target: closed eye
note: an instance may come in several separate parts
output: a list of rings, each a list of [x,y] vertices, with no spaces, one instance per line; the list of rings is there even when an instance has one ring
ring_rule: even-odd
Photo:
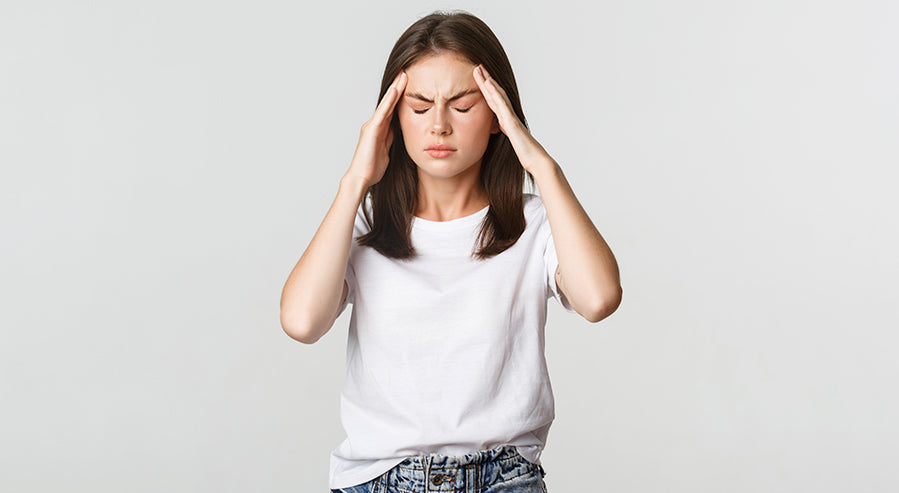
[[[469,108],[461,109],[456,108],[457,111],[461,113],[465,113],[469,111],[471,108],[470,106]],[[413,112],[417,114],[421,114],[425,113],[428,109],[420,110],[414,110],[413,108]]]

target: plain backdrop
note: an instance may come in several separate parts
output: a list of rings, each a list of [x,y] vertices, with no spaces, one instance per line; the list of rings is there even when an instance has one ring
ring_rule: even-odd
[[[326,492],[330,452],[345,438],[338,417],[349,308],[320,342],[308,346],[290,339],[279,326],[279,301],[284,282],[324,217],[353,155],[362,124],[372,115],[389,50],[406,27],[434,9],[464,9],[482,18],[500,39],[512,63],[532,133],[558,163],[619,262],[625,298],[615,314],[594,325],[550,302],[546,351],[556,399],[556,416],[543,457],[550,492],[826,492],[895,490],[899,438],[897,273],[896,185],[899,160],[899,3],[871,1],[392,2],[182,1],[3,2],[0,8],[0,296],[0,490],[36,492]]]

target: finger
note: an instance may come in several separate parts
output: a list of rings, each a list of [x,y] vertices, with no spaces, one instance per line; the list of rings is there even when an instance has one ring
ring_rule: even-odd
[[[474,68],[473,73],[473,77],[478,85],[482,90],[482,92],[485,92],[485,88],[486,78],[482,69],[481,65],[479,65]]]
[[[405,71],[401,71],[388,88],[385,94],[375,111],[375,119],[378,123],[382,123],[388,120],[391,115],[400,94],[404,91],[406,79]]]
[[[480,75],[475,77],[481,87],[483,93],[488,104],[495,113],[499,113],[503,107],[507,105],[507,99],[504,92],[495,82],[483,68],[483,66],[478,66],[476,73],[480,69]]]
[[[499,87],[496,86],[494,81],[483,65],[478,65],[475,70],[476,75],[476,79],[478,79],[485,84],[492,83],[494,88]]]
[[[392,103],[390,108],[391,112],[395,109],[396,105],[400,100],[404,93],[406,85],[407,85],[408,77],[404,70],[398,76],[397,83],[395,87],[396,97]]]
[[[497,111],[493,92],[490,87],[487,86],[487,82],[483,72],[481,70],[482,66],[478,65],[473,71],[473,76],[490,108],[495,112]]]
[[[508,98],[504,90],[490,75],[483,66],[484,65],[479,65],[485,85],[488,85],[492,90],[496,92],[500,95],[501,99],[508,101]]]
[[[496,114],[498,118],[508,112],[511,105],[501,88],[494,81],[485,70],[481,64],[475,68],[475,79],[479,86],[491,110]]]
[[[494,112],[501,121],[504,116],[506,120],[518,118],[512,108],[512,104],[506,92],[486,71],[482,65],[478,67],[487,75],[484,77],[484,85],[488,88],[485,97],[494,98],[490,106],[494,108]]]
[[[376,108],[373,120],[382,120],[387,107],[391,106],[391,99],[395,98],[396,93],[395,88],[402,74],[398,74],[391,84],[388,87]]]

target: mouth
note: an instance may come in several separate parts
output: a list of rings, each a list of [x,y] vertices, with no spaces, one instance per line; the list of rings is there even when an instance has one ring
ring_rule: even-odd
[[[453,147],[445,144],[432,144],[432,145],[427,146],[426,151],[456,151],[456,148]]]
[[[436,158],[444,158],[449,156],[453,154],[457,150],[450,148],[431,148],[429,147],[426,151],[431,157]]]

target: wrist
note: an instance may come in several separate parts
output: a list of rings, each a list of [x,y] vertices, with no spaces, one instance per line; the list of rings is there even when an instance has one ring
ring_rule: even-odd
[[[557,164],[552,158],[546,157],[541,157],[533,160],[529,165],[528,170],[534,177],[536,182],[544,181],[549,177],[558,173],[560,169]]]
[[[354,175],[346,174],[340,179],[339,186],[339,190],[348,192],[360,198],[364,196],[370,186],[364,178]]]

